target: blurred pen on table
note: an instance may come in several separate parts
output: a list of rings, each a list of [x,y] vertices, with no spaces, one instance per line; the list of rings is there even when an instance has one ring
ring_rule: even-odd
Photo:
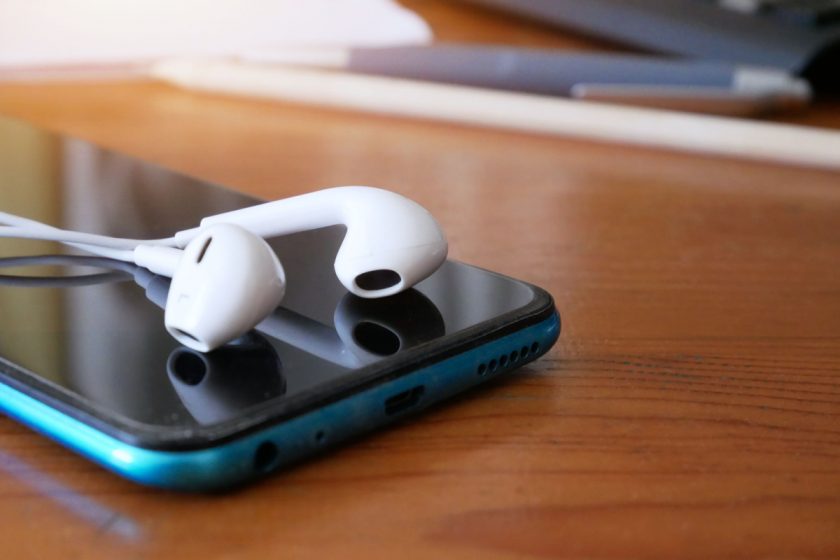
[[[810,101],[811,91],[807,82],[787,72],[773,68],[739,65],[733,63],[639,55],[583,53],[538,49],[447,44],[375,48],[305,48],[265,49],[250,51],[242,58],[253,63],[335,69],[350,72],[537,94],[687,111],[742,116],[749,116],[804,107]]]
[[[228,59],[175,59],[153,64],[149,76],[186,89],[217,94],[304,104],[353,111],[526,132],[622,143],[759,160],[840,169],[840,133],[806,127],[726,117],[693,114],[677,111],[632,107],[468,86],[334,71],[328,69],[252,63]]]

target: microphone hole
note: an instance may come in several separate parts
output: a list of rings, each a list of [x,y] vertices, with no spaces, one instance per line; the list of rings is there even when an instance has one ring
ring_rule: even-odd
[[[398,273],[392,270],[384,269],[380,269],[366,272],[357,276],[355,280],[356,285],[363,290],[370,291],[383,290],[394,286],[400,283],[402,279]]]

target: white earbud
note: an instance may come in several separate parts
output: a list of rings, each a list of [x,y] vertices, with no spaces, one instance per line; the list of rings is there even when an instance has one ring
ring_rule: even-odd
[[[437,222],[427,210],[418,204],[396,193],[371,187],[336,187],[204,218],[200,227],[175,234],[175,241],[182,247],[205,227],[220,223],[237,224],[264,238],[268,238],[333,225],[346,225],[347,232],[336,257],[334,265],[337,276],[347,290],[361,297],[371,298],[388,296],[407,289],[432,274],[445,260],[448,247],[445,235]]]
[[[141,245],[134,250],[136,263],[155,272],[172,278],[166,302],[165,325],[168,332],[183,345],[202,352],[207,352],[246,333],[277,307],[285,292],[285,276],[283,268],[273,251],[263,239],[238,226],[230,224],[219,224],[204,229],[182,250],[164,247]]]
[[[365,298],[385,297],[407,289],[431,275],[446,259],[448,244],[437,221],[420,205],[395,193],[370,187],[336,187],[204,218],[199,227],[179,232],[171,238],[150,240],[125,239],[64,230],[0,211],[0,237],[18,237],[59,241],[101,256],[135,263],[156,273],[172,278],[165,313],[165,328],[183,345],[205,353],[249,331],[277,307],[285,291],[285,274],[276,256],[264,239],[333,225],[346,225],[347,232],[337,254],[334,265],[338,279],[352,293]]]

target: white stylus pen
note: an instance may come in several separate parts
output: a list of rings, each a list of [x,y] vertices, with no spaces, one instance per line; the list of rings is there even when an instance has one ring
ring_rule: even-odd
[[[384,114],[514,130],[674,149],[840,169],[840,133],[813,128],[577,101],[568,99],[471,87],[374,76],[340,73],[326,70],[243,63],[238,61],[185,59],[160,62],[150,69],[151,76],[188,89]]]

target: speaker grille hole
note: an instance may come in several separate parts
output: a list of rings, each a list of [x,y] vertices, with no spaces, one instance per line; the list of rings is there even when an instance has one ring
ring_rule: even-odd
[[[479,376],[484,376],[489,373],[494,373],[509,366],[513,367],[515,363],[521,359],[523,360],[531,354],[536,353],[539,349],[539,344],[535,341],[530,347],[526,345],[517,350],[512,350],[510,353],[501,355],[497,358],[492,359],[487,363],[483,363],[479,364],[476,371]]]

